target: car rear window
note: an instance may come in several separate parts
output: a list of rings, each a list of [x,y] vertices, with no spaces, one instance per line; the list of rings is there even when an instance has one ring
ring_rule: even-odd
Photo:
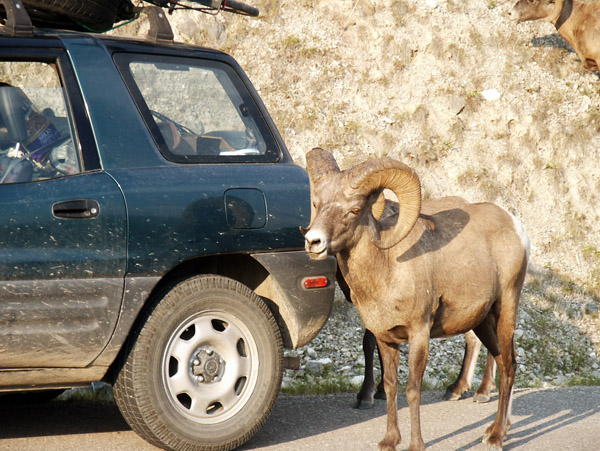
[[[273,162],[280,160],[280,152],[267,124],[242,81],[233,69],[225,63],[201,59],[124,53],[117,53],[115,60],[160,150],[168,160],[180,163],[211,162]]]

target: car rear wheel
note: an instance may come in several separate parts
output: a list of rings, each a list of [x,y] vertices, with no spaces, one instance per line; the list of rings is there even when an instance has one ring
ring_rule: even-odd
[[[278,327],[269,309],[257,295],[239,282],[220,276],[197,276],[180,282],[160,296],[131,345],[114,386],[114,395],[124,418],[137,433],[152,444],[168,449],[205,450],[227,450],[235,448],[249,439],[265,421],[274,403],[280,387],[282,371],[282,342]]]

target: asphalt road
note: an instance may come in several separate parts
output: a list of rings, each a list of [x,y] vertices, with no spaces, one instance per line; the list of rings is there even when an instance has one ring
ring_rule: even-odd
[[[351,408],[353,394],[336,394],[321,396],[306,395],[298,396],[281,395],[267,423],[241,450],[263,450],[292,451],[335,450],[352,451],[375,450],[385,431],[385,401],[378,401],[374,409],[357,411]],[[136,436],[122,418],[113,402],[53,402],[43,405],[0,405],[0,450],[38,451],[149,450],[155,449]],[[600,450],[600,387],[566,387],[553,389],[516,389],[513,405],[513,423],[504,450]],[[422,415],[423,437],[429,450],[481,450],[486,448],[480,442],[483,432],[493,419],[497,406],[496,397],[489,404],[476,404],[467,399],[456,402],[441,402],[442,391],[429,391],[423,393]],[[402,393],[399,397],[399,425],[404,439],[398,450],[407,449],[409,436],[409,415],[405,397]]]

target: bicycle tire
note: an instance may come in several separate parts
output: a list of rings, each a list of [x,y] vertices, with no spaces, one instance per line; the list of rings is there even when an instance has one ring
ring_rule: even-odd
[[[31,18],[33,24],[40,27],[61,28],[82,31],[104,31],[110,29],[115,22],[128,19],[133,17],[133,5],[130,0],[22,0]]]
[[[224,11],[232,12],[236,13],[250,16],[255,17],[259,15],[259,9],[255,7],[239,1],[235,0],[225,0],[222,7]]]

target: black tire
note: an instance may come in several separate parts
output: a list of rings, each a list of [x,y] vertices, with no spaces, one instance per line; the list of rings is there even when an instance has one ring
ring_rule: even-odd
[[[280,387],[283,365],[281,336],[274,318],[262,299],[242,284],[222,276],[197,276],[178,283],[163,292],[130,343],[121,368],[118,373],[113,392],[118,405],[126,421],[145,440],[164,449],[183,450],[229,450],[239,446],[253,436],[265,421],[275,401]]]
[[[133,5],[130,0],[22,0],[34,25],[42,27],[82,30],[104,31],[111,28],[115,22],[133,17]]]
[[[236,0],[227,0],[224,4],[224,10],[250,16],[255,17],[259,15],[259,9],[255,7]]]

